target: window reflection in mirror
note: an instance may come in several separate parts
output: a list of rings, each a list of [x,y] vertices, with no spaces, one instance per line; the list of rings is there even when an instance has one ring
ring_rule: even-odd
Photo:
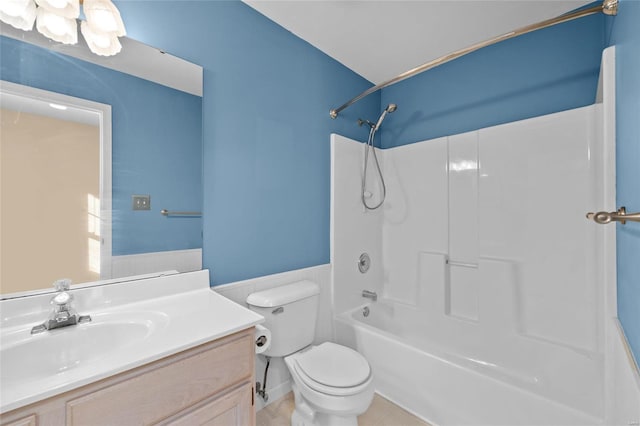
[[[103,253],[105,265],[109,263],[109,252],[100,250],[103,246],[111,248],[110,215],[110,182],[101,182],[101,169],[111,168],[111,141],[102,126],[110,127],[110,107],[67,96],[2,81],[0,88],[0,231],[1,239],[0,262],[0,288],[2,294],[41,289],[44,283],[51,283],[61,277],[67,277],[78,283],[95,281],[108,277],[109,268],[101,269]]]
[[[2,136],[0,143],[0,156],[2,203],[0,230],[3,245],[10,249],[3,251],[0,282],[3,292],[18,292],[27,289],[20,281],[25,281],[26,285],[52,281],[61,276],[68,276],[76,282],[86,282],[100,280],[99,143],[99,127],[10,109],[0,109]],[[39,259],[37,267],[32,267],[30,259]],[[23,222],[27,226],[13,227],[9,224]],[[71,211],[57,206],[72,207]]]

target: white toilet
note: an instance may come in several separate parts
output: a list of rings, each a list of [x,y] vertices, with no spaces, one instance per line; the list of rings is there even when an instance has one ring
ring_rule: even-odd
[[[262,354],[271,357],[283,357],[293,379],[293,389],[295,400],[295,409],[291,419],[292,426],[346,426],[357,425],[357,416],[365,412],[371,403],[374,393],[372,371],[366,359],[355,350],[330,342],[326,342],[316,346],[311,346],[314,338],[318,306],[319,286],[311,281],[300,281],[295,283],[251,294],[247,298],[248,307],[266,318],[265,326],[271,331],[271,346]]]

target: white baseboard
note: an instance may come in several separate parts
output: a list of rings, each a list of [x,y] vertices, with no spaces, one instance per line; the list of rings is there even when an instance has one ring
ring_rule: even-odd
[[[192,249],[145,253],[132,255],[112,256],[112,278],[118,278],[169,270],[176,270],[179,272],[190,272],[202,269],[202,249]]]

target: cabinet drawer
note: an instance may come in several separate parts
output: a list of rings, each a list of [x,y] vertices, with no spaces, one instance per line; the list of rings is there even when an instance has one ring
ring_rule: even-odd
[[[165,426],[245,426],[253,424],[253,410],[252,405],[253,387],[251,383],[247,384],[237,389],[226,394],[204,402],[201,406],[194,409],[174,420],[167,422]]]
[[[253,332],[244,332],[225,339],[217,345],[206,347],[201,351],[193,353],[174,362],[143,373],[126,381],[119,383],[70,401],[66,405],[67,425],[146,425],[158,422],[195,404],[230,386],[252,377],[254,357]]]

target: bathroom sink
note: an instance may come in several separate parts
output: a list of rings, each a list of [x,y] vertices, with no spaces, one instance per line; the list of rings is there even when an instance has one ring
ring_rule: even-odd
[[[22,328],[3,335],[0,339],[0,379],[4,382],[20,381],[22,382],[63,373],[87,364],[98,362],[102,358],[108,357],[124,350],[134,350],[135,346],[143,344],[157,329],[168,322],[163,314],[155,312],[143,313],[136,312],[131,314],[109,315],[94,315],[91,322],[76,325],[48,331],[38,334],[32,335],[29,329]]]
[[[53,314],[52,293],[42,293],[0,300],[0,413],[5,413],[97,382],[247,329],[261,322],[263,318],[211,290],[208,270],[194,272],[137,278],[115,283],[108,282],[73,289],[73,308],[81,315],[91,315],[91,321],[31,334],[33,328],[43,323]]]

